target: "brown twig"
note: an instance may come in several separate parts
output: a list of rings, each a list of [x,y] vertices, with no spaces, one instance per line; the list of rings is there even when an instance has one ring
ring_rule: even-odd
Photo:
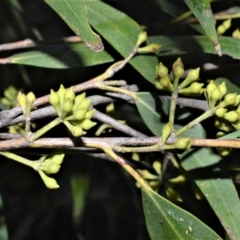
[[[78,36],[69,36],[71,37],[59,38],[61,39],[43,40],[35,41],[31,39],[27,39],[15,42],[3,44],[0,44],[0,51],[4,51],[20,49],[35,47],[45,45],[49,45],[63,43],[74,43],[81,42],[81,38]]]

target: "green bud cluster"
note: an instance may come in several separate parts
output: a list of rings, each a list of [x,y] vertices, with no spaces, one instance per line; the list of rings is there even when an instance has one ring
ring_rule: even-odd
[[[217,27],[217,33],[220,35],[224,34],[231,26],[231,19],[226,19],[228,20],[223,21],[223,23]]]
[[[55,154],[47,158],[44,158],[41,162],[40,167],[38,170],[39,173],[47,188],[53,189],[58,188],[59,188],[59,186],[54,178],[49,177],[48,175],[52,174],[56,174],[60,170],[65,154],[59,153],[60,154]]]
[[[61,118],[63,122],[72,134],[76,137],[83,135],[84,131],[82,130],[88,130],[93,127],[96,123],[90,120],[94,113],[95,109],[89,109],[91,105],[91,99],[86,98],[85,92],[77,96],[76,97],[72,87],[66,90],[62,84],[57,92],[51,90],[49,97],[49,102],[55,109],[59,118]]]
[[[30,92],[26,95],[23,93],[19,92],[18,96],[17,97],[17,102],[18,104],[21,108],[24,116],[26,117],[30,117],[31,110],[34,102],[35,102],[35,95],[31,92]]]
[[[10,109],[15,106],[16,106],[16,101],[18,93],[17,89],[13,86],[9,86],[9,87],[5,89],[3,93],[4,97],[2,98],[0,98],[0,104],[2,104],[5,109]]]

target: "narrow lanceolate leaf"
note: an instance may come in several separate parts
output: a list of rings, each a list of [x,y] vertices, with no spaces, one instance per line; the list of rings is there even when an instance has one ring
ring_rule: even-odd
[[[186,240],[199,239],[210,239],[219,240],[221,239],[216,233],[194,216],[184,210],[173,204],[150,189],[142,189],[142,199],[145,217],[148,230],[150,236],[152,240],[169,239],[182,239]]]
[[[86,2],[88,7],[89,22],[99,34],[109,42],[123,57],[127,57],[130,53],[135,45],[137,40],[138,34],[142,32],[141,28],[135,21],[125,14],[117,10],[103,2],[91,0]],[[130,63],[143,77],[152,83],[154,83],[155,75],[155,67],[157,64],[157,57],[153,55],[138,55],[131,60]]]
[[[202,1],[196,0],[185,0],[185,1],[188,6],[200,23],[202,27],[205,31],[208,37],[209,37],[213,44],[216,50],[220,57],[222,55],[221,50],[220,43],[219,45],[217,33],[215,27],[214,20],[211,8],[210,1],[208,0],[200,0]]]
[[[77,35],[81,36],[82,41],[84,41],[88,47],[97,52],[103,50],[104,48],[103,44],[100,37],[92,31],[88,21],[88,14],[85,0],[45,0],[46,3],[50,5],[50,7],[54,9],[57,13],[66,23]]]
[[[159,52],[158,53],[159,56],[174,55],[178,55],[182,53],[195,52],[204,52],[213,54],[217,54],[212,44],[206,36],[151,36],[153,37],[149,37],[149,41],[154,43],[161,44],[161,48]],[[221,45],[222,53],[223,55],[227,55],[235,59],[240,59],[240,48],[239,39],[235,39],[231,37],[228,37],[222,36],[218,38]]]
[[[43,47],[38,50],[31,51],[15,54],[10,57],[6,59],[6,63],[15,64],[20,64],[41,67],[57,69],[62,69],[75,67],[88,66],[96,65],[108,62],[113,61],[113,59],[106,51],[98,52],[100,53],[95,52],[88,48],[85,44],[81,43],[77,43],[69,45],[65,44],[57,46],[49,46]]]

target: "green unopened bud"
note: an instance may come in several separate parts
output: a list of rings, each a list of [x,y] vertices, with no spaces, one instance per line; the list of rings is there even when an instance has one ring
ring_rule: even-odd
[[[52,174],[56,174],[58,171],[59,173],[59,171],[61,167],[59,164],[54,163],[50,165],[49,169],[49,173]]]
[[[215,114],[217,116],[221,118],[222,118],[227,111],[227,109],[222,107],[220,107],[216,109]]]
[[[166,77],[161,77],[159,81],[160,85],[162,86],[164,90],[172,92],[173,90],[173,86],[169,78],[167,77],[169,76],[164,76]]]
[[[59,94],[60,101],[60,105],[62,105],[64,99],[64,95],[66,90],[62,84],[61,83],[59,90],[57,92],[58,96]]]
[[[225,120],[220,118],[216,118],[214,123],[215,127],[225,132],[229,132],[234,130],[234,126],[233,128],[232,123],[229,123],[229,122]]]
[[[202,88],[204,84],[198,83],[199,82],[195,82],[193,83],[187,88],[180,89],[179,92],[180,93],[184,95],[191,96],[200,96],[203,92],[204,90]]]
[[[179,58],[174,62],[173,67],[173,73],[174,77],[178,78],[179,79],[181,78],[184,73],[184,66],[181,60],[181,58]]]
[[[171,134],[173,129],[172,124],[169,122],[163,126],[162,131],[161,143],[164,144],[165,144],[167,140]]]
[[[221,34],[225,33],[226,30],[224,26],[222,25],[221,25],[217,27],[217,32],[219,35],[223,35]]]
[[[231,26],[231,19],[228,19],[226,20],[221,24],[225,27],[226,30],[230,28]]]
[[[226,133],[220,131],[216,133],[216,138],[220,138],[226,135]]]
[[[237,122],[235,121],[239,120],[239,113],[235,111],[231,111],[224,114],[224,119],[225,119],[232,123]]]
[[[218,87],[214,89],[210,92],[209,100],[209,104],[212,110],[216,105],[217,103],[221,98],[222,96],[222,94],[219,88]]]
[[[47,188],[51,189],[55,189],[60,187],[59,186],[54,178],[49,177],[42,171],[40,170],[38,171],[41,177]]]
[[[236,93],[230,93],[226,95],[224,99],[223,104],[225,104],[225,106],[230,106],[235,104],[236,100],[236,95],[237,97]]]
[[[69,99],[73,101],[75,97],[75,93],[74,92],[73,87],[66,89],[65,94],[64,92],[64,97],[65,99]]]
[[[85,118],[90,119],[91,119],[95,112],[95,109],[92,109],[88,111],[87,112],[85,116]]]
[[[81,94],[75,97],[73,109],[79,108],[78,107],[81,101],[85,99],[86,95],[85,91],[84,93]]]
[[[89,130],[91,128],[96,125],[96,123],[91,121],[90,119],[84,119],[80,124],[81,127],[85,130]]]
[[[62,105],[62,115],[61,117],[62,119],[66,117],[67,114],[71,112],[73,108],[73,103],[71,99],[70,101],[69,97],[67,100],[66,98]]]
[[[58,94],[58,93],[55,92],[51,89],[49,97],[49,102],[55,109],[59,117],[61,115],[60,102],[60,98]]]
[[[179,89],[185,88],[185,87],[189,85],[193,82],[198,80],[199,76],[199,73],[200,69],[198,66],[198,68],[190,70],[188,73],[188,74],[184,81],[179,85]]]
[[[223,82],[218,86],[222,94],[223,97],[227,92],[227,88],[225,82]]]
[[[191,142],[189,138],[179,138],[175,144],[174,145],[175,148],[178,149],[188,150],[191,146]]]
[[[231,151],[231,149],[229,148],[218,148],[219,153],[222,157],[226,157],[226,156],[230,155]]]
[[[153,166],[154,170],[159,174],[161,173],[161,163],[158,161],[154,161]]]
[[[239,106],[240,102],[240,95],[237,95],[236,98],[234,105],[235,106]]]
[[[139,34],[138,37],[136,45],[137,48],[144,42],[147,40],[147,33],[145,32],[143,32]]]
[[[178,191],[174,190],[171,186],[167,186],[165,190],[166,192],[167,197],[168,197],[171,201],[176,202],[176,201],[181,202],[183,201],[181,197],[181,196]]]
[[[20,92],[19,93],[17,97],[17,101],[22,110],[23,113],[26,117],[27,115],[26,111],[27,109],[27,102],[26,95]]]
[[[57,154],[52,157],[52,161],[57,164],[61,165],[63,161],[65,154]]]
[[[167,77],[168,75],[168,68],[165,66],[160,62],[158,66],[157,67],[157,75],[161,77]]]
[[[78,108],[83,109],[88,109],[90,107],[91,103],[92,100],[90,98],[86,98],[82,100],[79,105]]]
[[[74,126],[71,128],[71,132],[74,137],[78,137],[82,135],[83,134],[83,130],[82,127],[78,126]]]
[[[205,96],[208,100],[209,102],[210,94],[211,93],[213,89],[217,88],[217,85],[216,84],[212,79],[209,84],[208,84],[206,88],[206,92]]]
[[[182,184],[186,182],[186,175],[185,177],[182,173],[182,175],[180,175],[174,178],[169,179],[170,184],[171,183],[178,184]]]
[[[154,43],[153,43],[149,45],[144,47],[138,48],[137,52],[143,54],[146,53],[155,53],[160,49],[161,45]]]
[[[36,98],[34,94],[32,93],[34,92],[29,92],[26,96],[26,103],[27,101],[26,110],[26,116],[30,116],[31,111],[33,103],[35,102]]]
[[[76,109],[78,110],[74,111],[74,115],[73,113],[74,119],[79,120],[80,120],[84,119],[87,111],[87,109]]]
[[[237,29],[232,33],[232,37],[235,38],[240,39],[240,33],[239,29]]]

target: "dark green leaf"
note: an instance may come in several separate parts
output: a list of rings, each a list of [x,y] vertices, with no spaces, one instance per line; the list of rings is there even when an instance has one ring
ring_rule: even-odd
[[[149,190],[143,189],[142,192],[142,199],[145,217],[147,225],[148,231],[152,240],[169,239],[182,239],[186,240],[199,239],[221,239],[218,235],[207,226],[198,219],[189,213],[173,204],[150,189]]]
[[[90,48],[95,51],[102,51],[104,48],[101,39],[98,35],[93,32],[88,22],[88,15],[85,0],[45,0],[45,2],[51,6],[60,16],[76,34],[81,36],[81,38],[86,44]]]
[[[105,51],[97,53],[93,51],[88,48],[82,43],[76,43],[76,44],[56,46],[54,47],[44,47],[37,50],[26,52],[15,54],[10,57],[10,63],[15,64],[21,64],[40,67],[61,69],[73,67],[88,66],[100,64],[108,62],[113,61],[113,58]]]
[[[100,1],[88,1],[87,3],[90,23],[102,37],[106,39],[123,57],[127,57],[130,53],[135,45],[137,40],[138,34],[142,32],[140,26],[132,19],[122,12],[119,11]],[[130,62],[135,69],[145,78],[152,83],[155,81],[155,67],[158,63],[156,56],[139,55],[141,56],[137,56]]]
[[[170,55],[177,55],[182,53],[195,52],[204,52],[213,54],[217,54],[214,48],[211,43],[206,36],[153,36],[149,38],[149,42],[154,42],[160,44],[162,46],[158,54],[159,56]],[[225,37],[223,36],[218,38],[221,45],[222,52],[225,56],[226,55],[230,56],[235,59],[240,59],[240,47],[239,40],[231,37]]]
[[[160,7],[160,9],[169,15],[173,17],[177,17],[184,13],[184,10],[179,7],[171,2],[172,1],[164,0],[155,0],[156,4]]]
[[[200,23],[202,27],[205,31],[207,35],[211,40],[218,54],[221,56],[221,48],[218,41],[218,38],[215,27],[215,20],[214,20],[212,12],[211,7],[209,0],[200,0],[202,1],[196,0],[185,0],[186,3],[193,13]]]

